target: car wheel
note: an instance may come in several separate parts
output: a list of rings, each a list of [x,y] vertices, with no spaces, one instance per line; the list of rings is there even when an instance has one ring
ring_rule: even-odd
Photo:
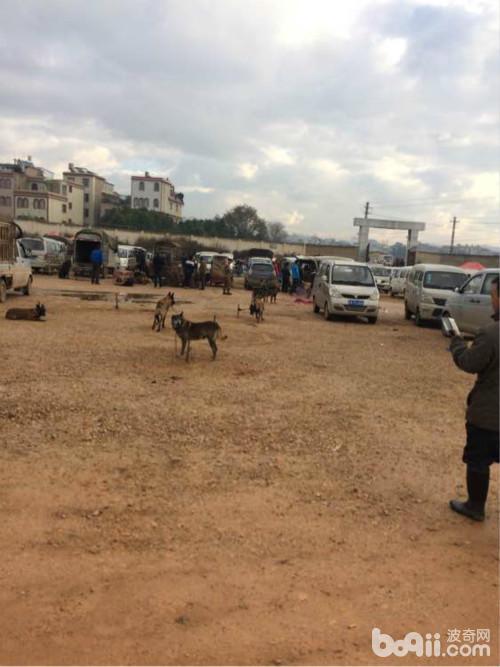
[[[7,289],[6,284],[4,280],[0,280],[0,303],[5,303],[5,302],[7,298]]]
[[[368,323],[372,325],[376,324],[378,317],[376,316],[366,318],[368,319]]]
[[[318,313],[320,312],[320,308],[317,306],[314,296],[313,298],[313,312],[317,314]]]
[[[411,320],[412,313],[411,312],[408,307],[406,300],[405,302],[405,319],[407,320]]]
[[[328,305],[328,302],[325,302],[324,309],[324,318],[326,321],[330,320],[331,316]]]
[[[28,296],[31,294],[32,284],[33,278],[30,276],[26,285],[23,289],[22,292],[24,295]]]
[[[415,322],[416,326],[420,327],[424,326],[424,321],[421,317],[419,309],[417,309],[415,316]]]

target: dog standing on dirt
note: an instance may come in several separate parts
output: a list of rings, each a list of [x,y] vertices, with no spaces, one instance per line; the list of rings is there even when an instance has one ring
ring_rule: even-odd
[[[249,310],[250,310],[250,315],[255,315],[257,323],[263,321],[264,316],[265,302],[265,297],[261,295],[259,291],[255,290],[252,295],[252,297]]]
[[[227,336],[222,336],[222,331],[214,316],[214,320],[195,323],[185,319],[182,312],[171,317],[171,323],[176,335],[182,340],[181,357],[186,350],[186,362],[189,362],[190,350],[190,344],[192,340],[196,340],[207,339],[212,351],[212,360],[216,360],[217,350],[216,339],[226,340]]]
[[[6,311],[5,319],[16,320],[40,321],[44,321],[43,319],[46,315],[46,307],[42,304],[38,303],[35,307],[30,309],[26,308],[12,308]]]
[[[154,314],[154,319],[152,329],[154,330],[156,327],[156,331],[159,332],[165,327],[165,320],[169,309],[175,305],[175,297],[173,292],[168,292],[168,294],[157,302],[156,308]]]

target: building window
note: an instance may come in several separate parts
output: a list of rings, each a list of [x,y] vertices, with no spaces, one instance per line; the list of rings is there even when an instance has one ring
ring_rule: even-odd
[[[154,190],[155,192],[159,192],[160,186],[159,188],[159,183],[157,182],[155,182],[154,186]]]
[[[88,187],[89,185],[89,179],[87,178],[83,178],[82,180],[84,187]]]
[[[7,206],[7,198],[2,196],[0,196],[0,206]]]
[[[67,187],[68,186],[64,185],[62,187],[62,193],[65,195],[67,192]]]
[[[89,217],[89,209],[84,209],[84,217],[87,218]]]
[[[17,200],[17,207],[20,208],[27,208],[28,206],[28,200],[25,198],[19,197]]]
[[[38,184],[36,183],[32,183],[31,186],[31,190],[34,191],[38,191]]]
[[[143,181],[140,181],[139,184],[139,189],[140,191],[144,191],[145,189],[145,185]]]
[[[153,202],[153,204],[154,208],[158,208],[159,206],[159,201],[156,197]]]
[[[65,213],[67,212],[67,206],[64,204],[62,204],[62,212]]]
[[[73,191],[73,186],[69,186],[69,192],[72,193]]]
[[[69,202],[68,205],[68,209],[71,210],[72,210],[72,202]]]
[[[133,200],[133,207],[136,208],[138,207],[138,199],[136,196]]]
[[[8,179],[3,178],[5,179],[0,179],[0,188],[6,189],[10,189],[11,187],[11,181],[12,180]]]
[[[84,195],[84,202],[87,203],[89,202],[89,195],[90,194],[86,193]]]

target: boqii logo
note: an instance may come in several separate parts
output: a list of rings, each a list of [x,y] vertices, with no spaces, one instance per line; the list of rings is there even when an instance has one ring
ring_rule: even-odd
[[[379,628],[372,628],[372,650],[377,657],[385,658],[389,656],[403,657],[412,652],[418,657],[448,657],[490,656],[490,648],[489,643],[480,644],[475,641],[490,642],[490,629],[448,630],[447,643],[442,643],[440,633],[426,633],[424,638],[419,632],[408,632],[403,639],[394,640],[391,635],[382,633]]]

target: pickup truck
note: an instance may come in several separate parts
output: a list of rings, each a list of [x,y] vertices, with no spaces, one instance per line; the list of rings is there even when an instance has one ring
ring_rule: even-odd
[[[2,303],[6,301],[8,290],[16,290],[20,291],[24,294],[29,295],[31,290],[33,279],[31,265],[19,240],[22,235],[21,229],[13,222],[6,220],[0,219],[0,302]]]

